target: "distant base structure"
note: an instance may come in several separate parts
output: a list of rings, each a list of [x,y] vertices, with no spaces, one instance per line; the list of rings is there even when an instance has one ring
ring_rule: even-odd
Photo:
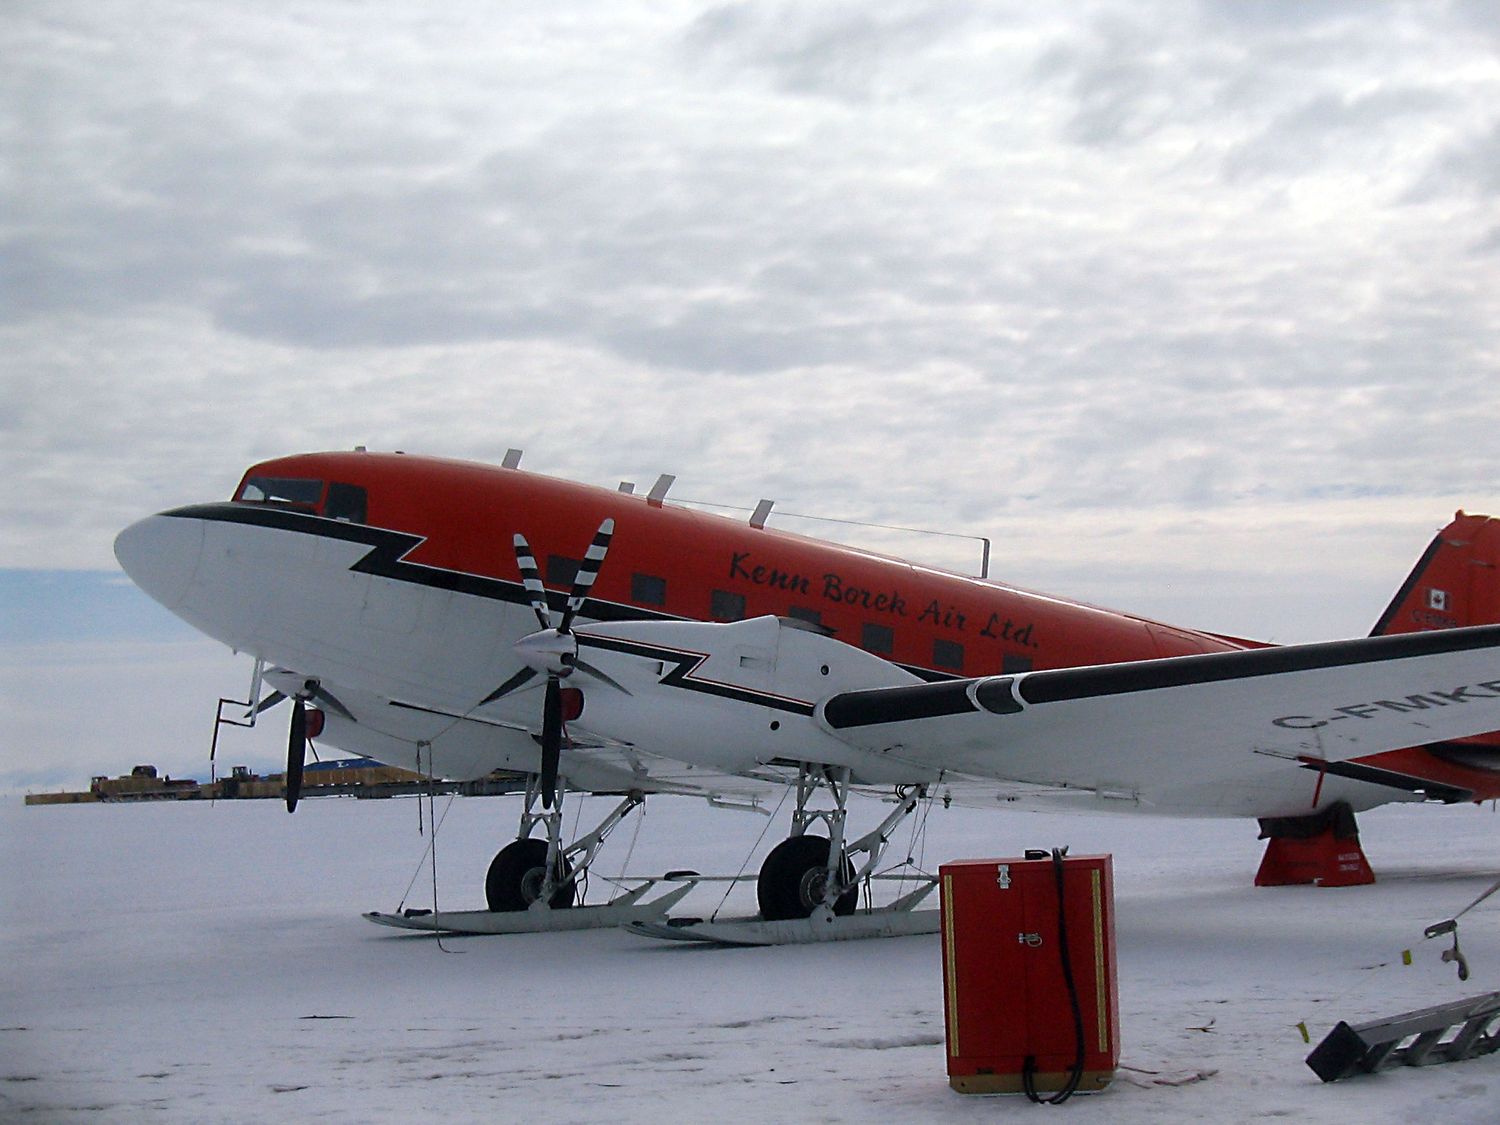
[[[230,776],[204,784],[194,779],[176,779],[159,775],[155,765],[136,765],[129,774],[113,778],[101,775],[93,778],[87,791],[26,794],[25,805],[38,805],[188,800],[282,799],[286,795],[284,774],[258,775],[245,766],[234,766]],[[500,795],[524,790],[524,775],[498,770],[483,778],[461,781],[428,778],[413,771],[386,765],[370,758],[350,758],[311,763],[305,767],[302,797],[353,796],[366,799],[435,793],[474,796]]]

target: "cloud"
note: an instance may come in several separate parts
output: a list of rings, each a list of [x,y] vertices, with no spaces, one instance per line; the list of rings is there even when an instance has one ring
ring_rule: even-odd
[[[682,52],[692,63],[713,60],[727,67],[747,68],[770,75],[776,88],[787,94],[826,97],[855,104],[900,96],[927,78],[913,63],[929,57],[976,26],[981,14],[976,5],[939,0],[906,1],[873,9],[866,5],[841,3],[813,6],[784,3],[735,3],[712,6],[693,19],[682,35]]]
[[[1423,178],[1412,187],[1409,198],[1415,202],[1427,202],[1442,194],[1457,193],[1487,202],[1500,197],[1500,114],[1491,117],[1486,128],[1456,140],[1444,151],[1436,155]]]
[[[1291,178],[1314,176],[1331,163],[1338,163],[1357,174],[1382,173],[1411,160],[1409,131],[1402,127],[1412,117],[1418,126],[1440,118],[1451,103],[1449,97],[1436,88],[1387,87],[1364,94],[1318,93],[1274,119],[1259,134],[1234,145],[1225,158],[1225,174],[1232,180],[1273,176]]]
[[[296,449],[365,444],[495,460],[514,444],[545,470],[605,483],[675,470],[696,496],[741,503],[769,494],[801,510],[984,532],[1019,513],[1214,512],[1332,497],[1494,497],[1497,461],[1493,181],[1497,88],[1479,6],[1086,3],[1071,10],[915,2],[889,6],[714,5],[405,9],[256,11],[224,5],[139,4],[128,22],[109,6],[24,7],[5,27],[0,133],[23,156],[1,181],[0,458],[4,566],[108,568],[113,532],[143,512],[228,493],[249,462]]]
[[[1349,25],[1387,17],[1397,5],[1383,0],[1329,0],[1316,4],[1300,3],[1296,0],[1255,0],[1250,4],[1236,0],[1198,0],[1194,6],[1207,24],[1220,26],[1238,34],[1247,34],[1282,43],[1302,40],[1309,34],[1345,28]]]
[[[1500,3],[1495,0],[1453,0],[1451,7],[1455,19],[1467,25],[1467,29],[1493,39],[1500,39]]]

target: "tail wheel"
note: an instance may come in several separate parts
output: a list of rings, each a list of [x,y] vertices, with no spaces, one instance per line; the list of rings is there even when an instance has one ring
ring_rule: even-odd
[[[826,837],[803,835],[788,838],[773,848],[762,866],[757,883],[757,892],[762,918],[768,921],[805,918],[822,902],[826,886],[830,842]],[[835,902],[834,913],[841,916],[853,913],[858,897],[858,888],[852,886]],[[845,858],[842,865],[843,876],[847,881],[853,877],[853,865]]]
[[[487,872],[485,887],[488,909],[493,912],[525,910],[539,898],[544,880],[548,846],[545,840],[534,838],[515,840],[497,853]],[[559,885],[549,900],[552,908],[566,908],[574,905],[575,885],[569,878],[573,872],[566,858],[559,857],[555,880]]]

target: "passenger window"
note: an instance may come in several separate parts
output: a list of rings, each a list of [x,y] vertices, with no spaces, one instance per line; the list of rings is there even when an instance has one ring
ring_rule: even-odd
[[[571,589],[581,565],[581,560],[555,555],[549,555],[545,566],[545,582],[555,587]]]
[[[641,573],[632,574],[631,591],[632,600],[640,604],[661,607],[666,605],[667,582],[664,578]]]
[[[366,490],[361,487],[336,482],[330,484],[324,513],[328,518],[363,524],[367,519],[367,503]]]
[[[888,656],[892,653],[894,645],[894,635],[891,627],[868,623],[864,623],[862,630],[862,647],[873,654]]]
[[[733,622],[745,619],[747,608],[746,599],[744,595],[714,589],[711,593],[710,616],[712,620],[720,622]]]
[[[935,638],[933,644],[933,662],[935,667],[949,670],[962,671],[964,662],[964,650],[962,644],[947,639]]]
[[[1031,671],[1034,663],[1030,657],[1008,654],[1004,654],[1002,658],[1002,674],[1012,674]]]
[[[822,626],[821,615],[818,611],[798,606],[790,606],[787,612],[787,616],[819,626]]]

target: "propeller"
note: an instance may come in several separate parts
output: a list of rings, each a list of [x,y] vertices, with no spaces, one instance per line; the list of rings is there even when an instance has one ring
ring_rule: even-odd
[[[287,811],[294,812],[300,797],[309,733],[308,701],[314,702],[352,722],[357,721],[347,707],[331,693],[322,688],[317,679],[306,679],[302,689],[290,697],[280,690],[274,690],[247,712],[247,718],[252,718],[291,698],[293,706],[288,741],[287,764],[285,776]],[[315,737],[322,729],[321,716],[316,716],[319,720],[311,734]]]
[[[286,805],[288,813],[293,813],[298,803],[303,776],[307,744],[307,721],[305,700],[299,696],[294,698],[290,728],[285,785]]]
[[[311,687],[305,689],[304,699],[318,705],[325,710],[331,710],[350,722],[357,722],[352,712],[335,696],[324,688],[315,680],[308,680]],[[246,713],[245,718],[257,716],[281,703],[289,697],[281,690],[274,690]]]
[[[275,706],[287,698],[286,694],[278,690],[274,690],[246,713],[247,719],[256,717],[263,712]]]
[[[546,677],[542,719],[540,785],[543,808],[551,809],[556,799],[563,726],[563,705],[561,681],[581,669],[622,691],[626,690],[607,675],[579,659],[577,639],[572,630],[573,622],[586,600],[606,556],[615,526],[613,518],[602,521],[579,567],[561,617],[555,624],[532,550],[525,537],[517,532],[513,540],[517,563],[525,590],[542,630],[519,640],[514,647],[525,666],[482,701],[486,704],[518,688],[540,673]]]

